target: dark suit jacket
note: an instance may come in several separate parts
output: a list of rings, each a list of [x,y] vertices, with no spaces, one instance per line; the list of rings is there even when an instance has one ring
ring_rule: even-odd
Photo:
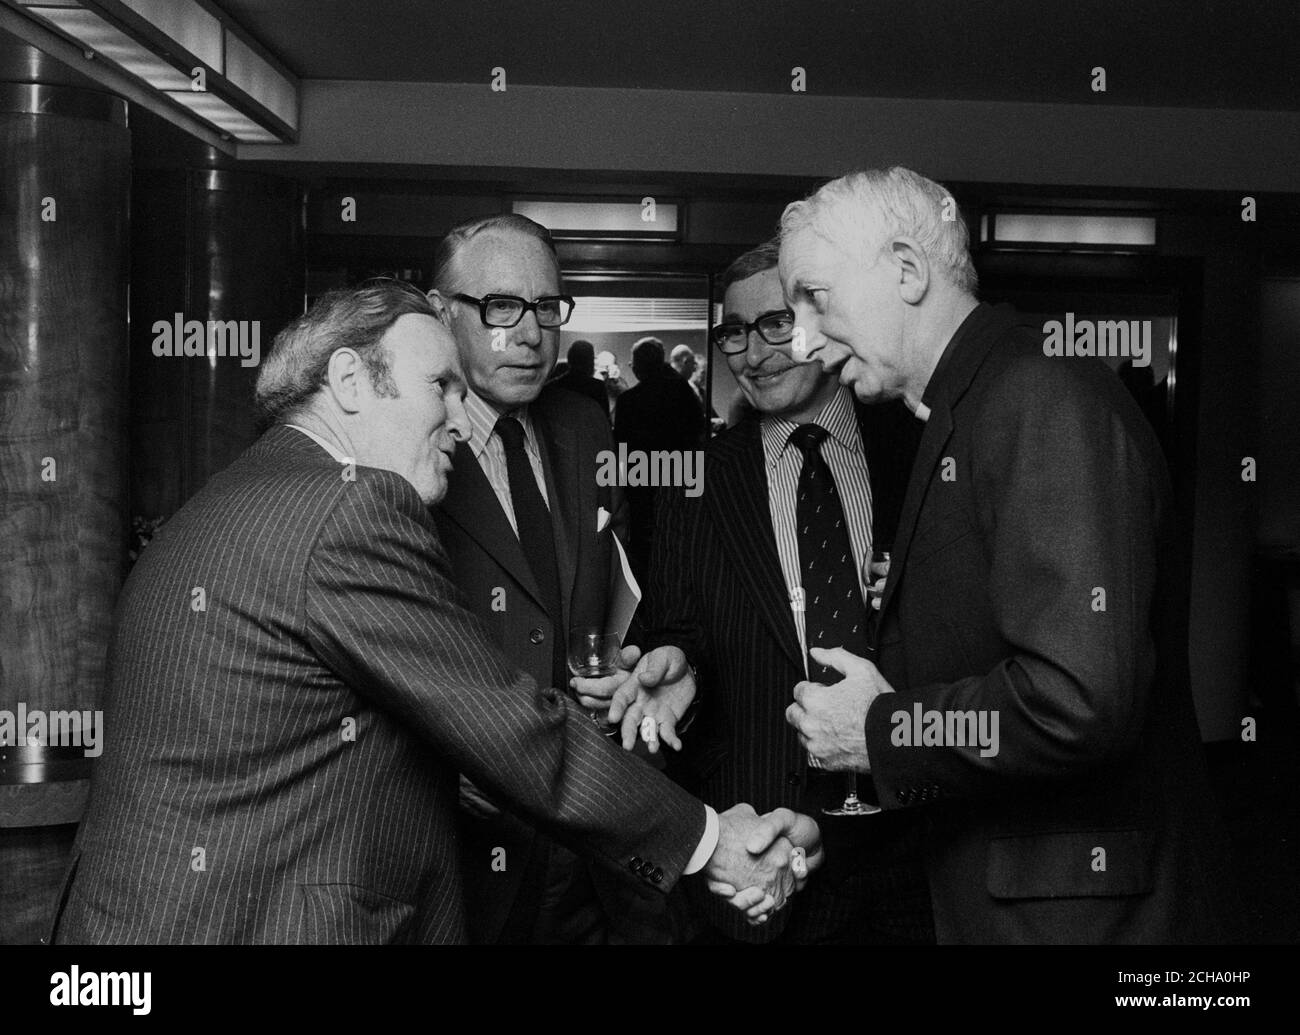
[[[619,396],[615,408],[613,428],[616,441],[627,444],[628,451],[650,452],[661,451],[685,452],[701,449],[707,440],[707,423],[699,398],[689,384],[665,365],[661,374],[642,380]],[[681,489],[664,490],[656,487],[634,486],[628,488],[630,555],[633,567],[639,579],[648,578],[650,558],[656,536],[655,517],[656,500],[669,492],[676,493]]]
[[[354,481],[315,443],[294,429],[277,425],[174,515],[140,558],[119,601],[111,653],[104,752],[93,775],[89,809],[78,833],[56,937],[59,942],[460,942],[466,934],[456,832],[458,769],[534,822],[625,873],[633,861],[648,886],[669,889],[704,831],[702,806],[600,737],[580,712],[503,661],[478,623],[456,603],[448,562],[433,522],[411,485],[392,472],[357,467]]]
[[[579,374],[570,370],[550,383],[558,387],[590,399],[598,405],[608,420],[609,408],[609,399],[604,380]]]
[[[619,569],[613,536],[626,534],[626,508],[620,489],[596,484],[597,453],[614,448],[608,423],[595,406],[567,391],[548,385],[529,409],[539,439],[555,533],[555,549],[566,612],[558,621],[546,611],[522,548],[486,476],[467,444],[458,446],[447,496],[433,513],[451,561],[455,581],[469,609],[484,623],[490,636],[512,664],[528,673],[541,687],[551,684],[552,638],[567,639],[568,628],[579,625],[607,626],[607,608]],[[506,847],[508,857],[532,861],[531,873],[540,871],[548,845],[530,825],[510,816],[486,818],[465,815],[462,828],[474,863],[465,876],[471,905],[471,938],[476,942],[496,942],[523,888],[526,868],[522,865],[501,875],[488,867],[493,847]],[[597,532],[598,510],[609,513],[610,523]],[[527,895],[536,897],[541,888],[529,887]]]
[[[690,384],[665,367],[662,374],[642,380],[619,396],[615,407],[614,434],[617,441],[627,443],[629,450],[688,450],[701,448],[707,427],[701,402]]]
[[[1047,358],[1036,334],[1015,328],[1012,310],[979,306],[956,334],[925,392],[930,414],[906,496],[877,632],[880,669],[898,693],[877,698],[867,716],[866,731],[871,771],[883,806],[925,808],[927,865],[939,942],[1168,942],[1215,938],[1219,843],[1202,819],[1212,808],[1188,689],[1184,585],[1170,548],[1175,546],[1167,471],[1151,429],[1115,376],[1100,362]],[[925,709],[997,713],[1000,750],[986,759],[975,748],[907,746],[893,743],[894,714]]]
[[[808,808],[806,754],[785,718],[795,684],[806,676],[771,519],[760,421],[755,416],[717,435],[705,453],[704,494],[693,499],[678,491],[663,494],[651,575],[643,603],[647,650],[666,644],[680,646],[699,671],[699,714],[683,741],[683,755],[672,773],[717,808],[748,801],[762,813],[780,806]],[[900,404],[856,408],[872,483],[875,535],[891,537],[916,442],[913,419]],[[723,912],[709,908],[709,918],[735,938],[748,935]]]

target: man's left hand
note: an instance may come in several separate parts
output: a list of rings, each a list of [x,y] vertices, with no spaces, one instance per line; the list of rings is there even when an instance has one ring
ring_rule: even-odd
[[[657,736],[646,745],[651,753],[657,753],[659,740],[676,750],[682,749],[677,727],[696,697],[696,683],[684,652],[676,646],[662,646],[651,651],[643,657],[631,675],[615,693],[608,715],[609,723],[621,722],[622,742],[625,749],[630,750],[634,747],[640,726],[647,717],[656,722]]]
[[[574,691],[579,704],[590,711],[603,715],[609,711],[615,693],[631,678],[641,656],[640,648],[631,645],[621,648],[617,664],[617,672],[611,676],[591,678],[577,677],[570,679],[570,686]]]
[[[894,691],[872,662],[840,648],[827,649],[811,648],[810,655],[814,661],[840,672],[846,678],[829,686],[802,680],[794,689],[795,702],[786,711],[787,722],[797,730],[801,744],[827,771],[869,771],[865,734],[865,721],[868,709],[878,695]]]

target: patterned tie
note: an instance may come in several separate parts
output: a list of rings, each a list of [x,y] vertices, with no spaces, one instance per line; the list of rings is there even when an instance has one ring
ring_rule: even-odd
[[[525,432],[520,420],[510,416],[503,416],[496,422],[495,429],[504,446],[510,495],[516,521],[518,537],[541,594],[543,604],[553,623],[552,654],[554,685],[562,690],[567,688],[566,648],[567,634],[564,625],[551,515],[541,494],[525,448]]]
[[[796,520],[804,602],[807,646],[841,647],[861,657],[868,654],[867,618],[844,511],[831,470],[821,454],[821,445],[829,433],[825,428],[812,423],[799,426],[790,436],[790,442],[799,448],[804,457],[797,490]],[[843,676],[808,659],[809,680],[827,684],[838,682]]]
[[[819,448],[830,432],[812,422],[797,427],[788,440],[800,449],[804,458],[797,489],[796,519],[805,613],[805,633],[807,646],[841,647],[860,657],[868,656],[867,612],[862,597],[845,515],[832,473]],[[805,768],[806,786],[801,804],[805,812],[840,803],[844,796],[844,775]],[[809,680],[829,685],[841,681],[843,675],[817,663],[808,657]],[[870,777],[859,774],[856,788],[862,799],[874,804],[877,800]],[[858,836],[862,827],[856,827],[835,836]]]

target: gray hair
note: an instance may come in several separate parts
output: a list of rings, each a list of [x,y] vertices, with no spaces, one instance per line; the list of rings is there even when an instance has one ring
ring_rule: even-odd
[[[384,334],[403,315],[414,314],[438,317],[425,295],[409,283],[383,278],[356,288],[331,290],[317,299],[308,312],[294,320],[277,335],[256,379],[255,400],[259,430],[299,414],[327,381],[329,360],[337,349],[352,348],[361,357],[375,392],[382,396],[397,396],[386,351],[379,343]]]
[[[736,283],[778,266],[779,246],[779,236],[746,252],[733,261],[721,275],[718,281],[717,291],[724,294],[729,287]]]
[[[439,244],[435,253],[432,287],[443,293],[451,292],[455,279],[455,261],[460,251],[479,234],[487,231],[512,232],[540,240],[546,247],[558,265],[558,256],[550,231],[539,223],[522,215],[508,213],[482,217],[460,224],[449,231]]]
[[[802,229],[811,229],[827,240],[849,242],[866,251],[871,259],[889,237],[902,234],[914,238],[931,264],[959,289],[974,296],[979,283],[969,250],[969,236],[966,224],[949,192],[943,186],[907,168],[895,166],[887,170],[872,169],[855,172],[825,184],[806,199],[792,203],[785,209],[780,222],[782,238]]]

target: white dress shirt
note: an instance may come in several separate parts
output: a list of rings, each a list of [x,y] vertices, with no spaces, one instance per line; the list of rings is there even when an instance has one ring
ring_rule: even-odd
[[[316,442],[323,448],[337,461],[342,464],[346,464],[355,462],[352,458],[344,456],[333,444],[316,433],[304,427],[292,424],[285,425],[304,434]]]
[[[503,416],[471,390],[467,390],[465,396],[465,408],[471,424],[472,433],[469,445],[493,489],[508,520],[518,536],[518,527],[511,498],[504,443],[495,431],[497,421]],[[549,508],[550,504],[537,435],[526,405],[505,414],[519,420],[524,430],[525,450],[543,499]]]

